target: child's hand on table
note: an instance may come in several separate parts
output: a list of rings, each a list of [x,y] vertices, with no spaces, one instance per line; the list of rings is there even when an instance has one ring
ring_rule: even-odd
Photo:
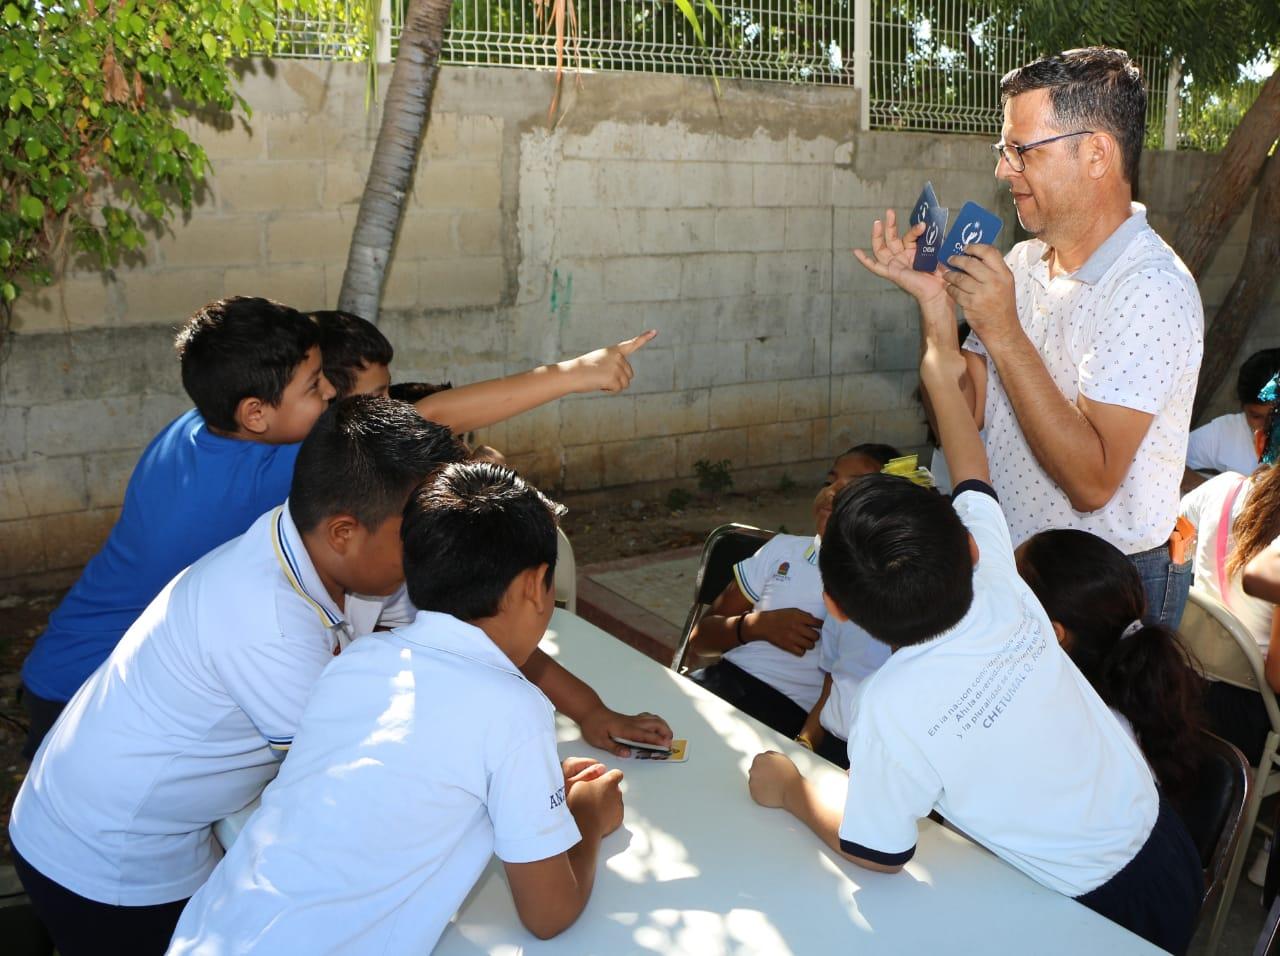
[[[569,757],[562,761],[562,770],[565,780],[565,791],[567,796],[576,784],[595,779],[609,771],[607,767],[594,759],[589,757]]]
[[[814,647],[821,634],[822,620],[800,609],[786,608],[768,611],[752,612],[745,615],[743,629],[745,641],[764,640],[795,656],[801,656]]]
[[[765,751],[755,756],[749,771],[749,788],[752,798],[760,805],[772,808],[783,808],[787,790],[795,782],[801,779],[800,771],[788,757],[775,751]]]
[[[617,743],[611,738],[618,737],[665,747],[670,746],[673,736],[671,729],[661,717],[647,712],[634,715],[625,715],[602,706],[588,714],[579,724],[584,738],[591,745],[610,752],[619,757],[631,757],[631,748]]]
[[[624,807],[619,786],[623,778],[622,770],[614,769],[589,779],[580,781],[566,791],[566,802],[580,830],[593,832],[595,836],[602,838],[616,830],[622,824]]]

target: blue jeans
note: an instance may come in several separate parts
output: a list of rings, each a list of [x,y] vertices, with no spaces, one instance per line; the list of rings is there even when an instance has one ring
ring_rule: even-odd
[[[1162,544],[1156,548],[1137,554],[1127,556],[1139,573],[1145,594],[1147,611],[1144,620],[1151,623],[1158,623],[1174,631],[1180,622],[1187,600],[1192,580],[1193,562],[1190,557],[1184,564],[1176,565],[1172,563],[1168,545]]]

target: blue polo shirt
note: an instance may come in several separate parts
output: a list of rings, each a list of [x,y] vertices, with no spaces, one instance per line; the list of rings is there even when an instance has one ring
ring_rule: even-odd
[[[277,445],[216,435],[194,408],[171,423],[145,449],[130,479],[119,518],[102,549],[87,563],[82,575],[51,616],[46,630],[38,639],[22,669],[23,684],[38,697],[66,702],[111,652],[130,625],[176,574],[212,549],[243,533],[260,515],[283,502],[288,494],[299,444]]]

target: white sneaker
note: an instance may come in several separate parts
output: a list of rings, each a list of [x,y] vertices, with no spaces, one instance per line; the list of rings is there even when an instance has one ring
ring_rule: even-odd
[[[1246,874],[1249,882],[1258,887],[1264,887],[1268,861],[1272,850],[1272,838],[1268,837],[1255,857]]]

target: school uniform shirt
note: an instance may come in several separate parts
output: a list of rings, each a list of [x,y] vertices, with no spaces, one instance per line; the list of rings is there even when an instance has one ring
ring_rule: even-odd
[[[189,897],[208,877],[221,853],[211,831],[212,824],[249,804],[278,770],[280,753],[289,747],[311,687],[344,639],[377,624],[379,603],[371,599],[351,602],[345,618],[323,587],[285,505],[264,514],[246,533],[217,549],[176,577],[145,610],[104,664],[76,694],[39,749],[13,808],[9,835],[21,854],[41,873],[75,893],[101,903],[140,907]]]
[[[832,676],[832,682],[828,697],[819,716],[821,727],[842,739],[848,739],[850,719],[859,689],[863,681],[890,657],[892,648],[872,637],[852,621],[840,621],[830,615],[823,623],[821,639],[818,646],[820,668]]]
[[[66,702],[103,661],[142,612],[176,574],[214,548],[243,533],[264,512],[282,502],[288,494],[299,444],[275,445],[220,436],[211,431],[198,411],[192,409],[167,426],[145,449],[129,480],[120,515],[101,550],[90,560],[78,580],[51,615],[45,632],[39,637],[22,667],[22,682],[33,694],[51,701]]]
[[[529,863],[559,855],[582,839],[565,801],[565,780],[557,755],[553,707],[482,630],[447,615],[421,611],[410,626],[362,637],[325,669],[304,712],[295,746],[247,826],[208,882],[184,909],[169,954],[291,953],[344,954],[428,953],[494,853],[506,863]]]
[[[827,612],[822,597],[823,592],[818,562],[819,538],[777,534],[754,554],[734,567],[734,578],[741,592],[753,605],[754,612],[798,608],[825,622]],[[723,658],[782,693],[807,712],[811,711],[820,696],[824,679],[819,665],[817,645],[799,657],[765,640],[755,640],[725,652]]]
[[[1180,513],[1191,521],[1197,528],[1196,544],[1193,567],[1194,585],[1225,604],[1249,631],[1265,657],[1270,644],[1272,620],[1276,605],[1245,593],[1242,586],[1242,572],[1227,576],[1227,594],[1223,595],[1219,582],[1217,556],[1217,543],[1223,508],[1228,496],[1244,481],[1232,505],[1230,520],[1232,526],[1242,512],[1253,488],[1253,480],[1235,472],[1228,472],[1216,476],[1196,487],[1181,500]],[[1228,558],[1237,543],[1228,528],[1226,553]]]
[[[1017,573],[1008,526],[990,489],[978,482],[964,482],[954,505],[979,546],[972,607],[955,627],[921,644],[900,648],[860,688],[849,739],[850,781],[839,838],[845,851],[887,865],[903,863],[914,854],[918,820],[936,808],[952,824],[1039,883],[1075,898],[1113,878],[1142,849],[1158,818],[1158,796],[1152,775],[1139,749],[1058,644],[1046,614]]]
[[[1096,511],[1080,513],[1039,463],[1026,440],[997,368],[976,333],[969,335],[963,347],[986,358],[988,375],[984,419],[985,441],[994,486],[1006,510],[1015,546],[1049,528],[1076,528],[1094,533],[1130,556],[1165,544],[1176,522],[1192,406],[1203,348],[1203,307],[1194,279],[1173,251],[1147,224],[1145,207],[1134,202],[1130,215],[1074,274],[1050,277],[1047,245],[1038,238],[1017,244],[1005,258],[1013,274],[1019,321],[1061,394],[1073,404],[1081,394],[1096,402],[1126,407],[1155,416],[1112,500]]]
[[[1253,435],[1243,411],[1217,417],[1189,434],[1186,466],[1192,470],[1222,473],[1230,471],[1247,476],[1257,469],[1259,462]]]

